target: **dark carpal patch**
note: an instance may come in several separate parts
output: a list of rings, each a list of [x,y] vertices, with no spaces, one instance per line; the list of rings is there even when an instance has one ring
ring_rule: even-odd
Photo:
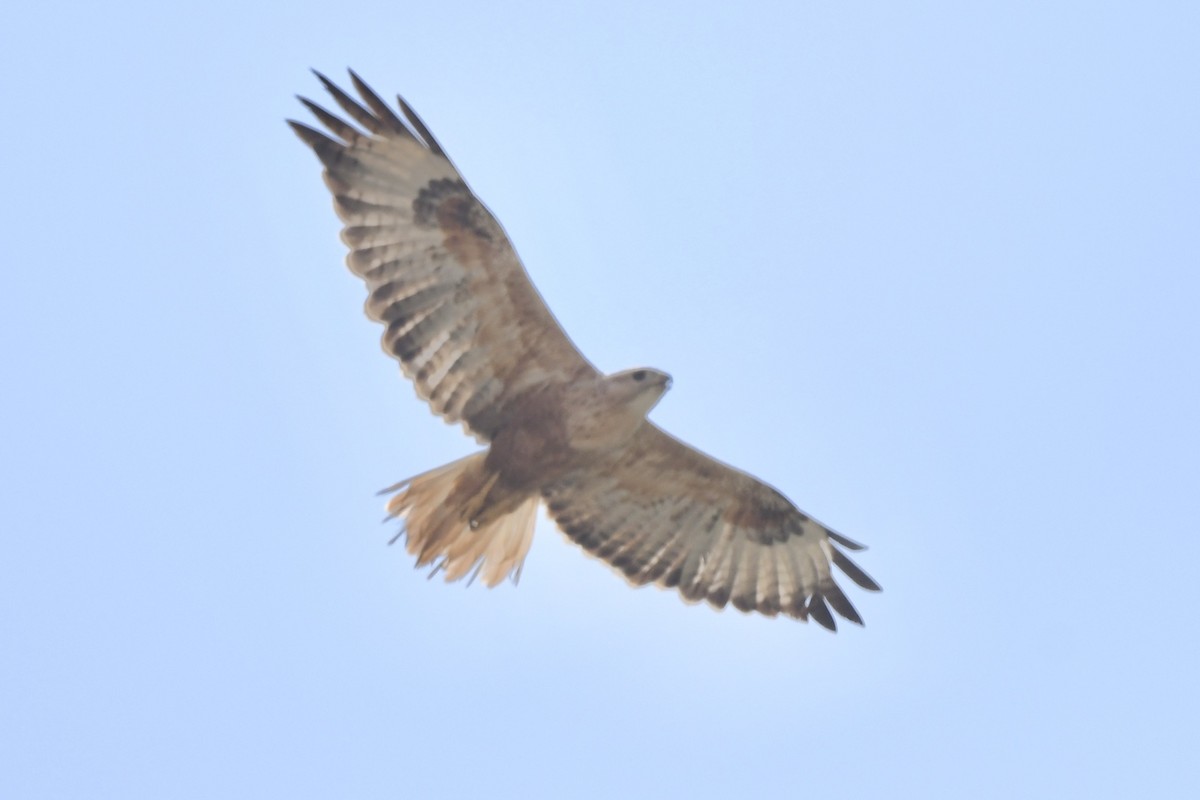
[[[725,520],[735,527],[741,529],[751,541],[765,545],[785,541],[789,535],[789,528],[795,528],[797,533],[803,532],[794,522],[796,512],[785,499],[776,494],[765,500],[758,492],[753,495],[739,497],[724,513]]]
[[[465,231],[489,241],[493,238],[495,224],[486,210],[461,179],[436,179],[427,184],[413,201],[414,221],[421,228],[440,228],[446,231]]]
[[[419,228],[439,230],[443,236],[442,247],[462,265],[495,270],[497,259],[503,259],[511,255],[511,249],[499,225],[461,179],[437,179],[427,184],[413,201],[414,223]],[[507,301],[520,304],[528,294],[523,289],[527,280],[521,272],[515,286],[510,276],[504,277]],[[519,306],[511,318],[515,321],[535,319],[540,315],[549,316],[542,306],[535,304],[529,306]]]

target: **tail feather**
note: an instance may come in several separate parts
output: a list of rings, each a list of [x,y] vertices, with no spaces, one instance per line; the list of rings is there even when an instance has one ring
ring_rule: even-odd
[[[382,493],[396,492],[387,504],[388,518],[401,518],[403,526],[392,542],[405,534],[407,551],[417,558],[416,567],[434,564],[434,574],[442,570],[448,583],[470,575],[472,580],[478,575],[488,587],[493,587],[511,575],[516,582],[531,544],[540,496],[506,492],[495,473],[484,468],[485,453],[478,453],[406,480],[386,489]]]

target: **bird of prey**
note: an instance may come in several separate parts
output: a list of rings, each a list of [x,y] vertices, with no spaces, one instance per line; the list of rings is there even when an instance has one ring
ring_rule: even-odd
[[[838,549],[861,550],[862,546],[819,523],[770,486],[675,439],[645,418],[672,383],[666,372],[644,367],[604,375],[577,350],[541,299],[499,222],[473,193],[428,128],[401,97],[394,110],[351,71],[357,99],[317,72],[345,119],[301,97],[324,131],[290,119],[292,129],[320,160],[348,250],[347,265],[367,286],[366,315],[384,326],[381,343],[437,414],[474,435],[487,449],[390,486],[389,518],[400,518],[408,550],[419,567],[432,564],[450,581],[477,575],[489,586],[518,575],[533,538],[536,511],[542,502],[566,536],[621,572],[633,584],[675,587],[687,601],[814,621],[835,631],[834,613],[861,625],[862,619],[833,578],[834,565],[863,589],[878,591],[878,584]]]

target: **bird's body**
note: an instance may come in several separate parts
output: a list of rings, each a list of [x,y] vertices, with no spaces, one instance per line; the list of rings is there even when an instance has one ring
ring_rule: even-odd
[[[466,185],[427,128],[401,98],[400,117],[351,72],[361,103],[322,77],[323,84],[362,131],[307,100],[302,100],[336,138],[295,121],[290,125],[321,159],[350,250],[346,263],[368,284],[367,315],[385,325],[382,342],[436,413],[465,427],[489,449],[394,485],[388,513],[403,520],[402,533],[419,566],[434,563],[451,581],[477,572],[489,586],[518,574],[532,539],[536,508],[543,502],[567,536],[623,572],[631,582],[676,586],[686,599],[808,619],[834,629],[830,608],[857,623],[862,620],[831,577],[834,564],[863,588],[879,587],[833,545],[862,548],[804,515],[776,490],[669,437],[645,418],[671,384],[667,374],[646,367],[605,375],[590,364],[567,338],[535,290],[500,225]]]

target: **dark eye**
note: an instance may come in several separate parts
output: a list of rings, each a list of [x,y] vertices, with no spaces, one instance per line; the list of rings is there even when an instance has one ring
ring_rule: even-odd
[[[637,370],[632,373],[632,377],[635,381],[640,382],[646,378],[647,374],[647,370]]]

